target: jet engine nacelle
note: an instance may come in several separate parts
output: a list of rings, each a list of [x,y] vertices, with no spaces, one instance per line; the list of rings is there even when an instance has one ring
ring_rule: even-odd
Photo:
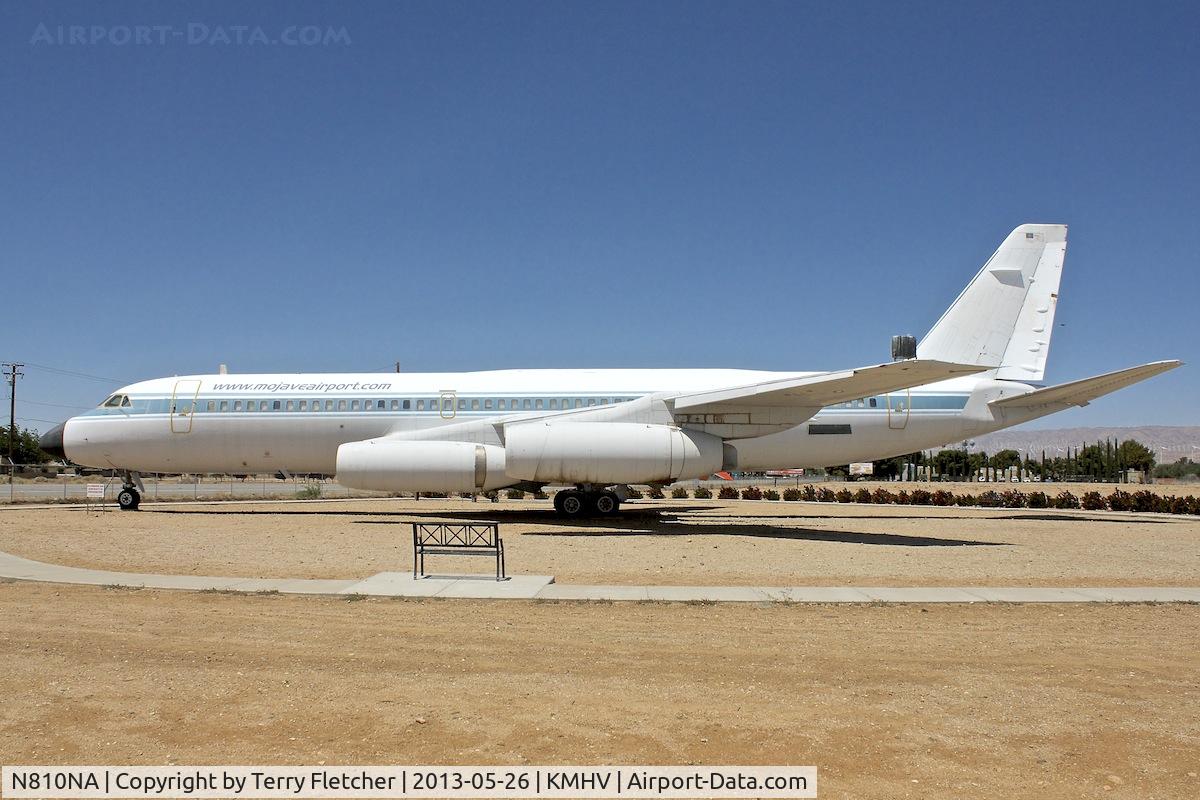
[[[722,469],[723,440],[712,435],[659,424],[599,422],[532,422],[507,427],[505,431],[506,470],[510,477],[541,483],[633,484],[703,477]]]
[[[339,483],[352,488],[387,491],[473,492],[502,487],[515,483],[505,475],[505,450],[497,446],[460,442],[395,440],[385,437],[343,444],[337,449],[336,476]]]

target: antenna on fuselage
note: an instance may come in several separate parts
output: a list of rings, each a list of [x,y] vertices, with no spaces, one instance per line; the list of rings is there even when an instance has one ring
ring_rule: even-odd
[[[224,375],[228,374],[227,365],[223,363],[219,365],[219,374]]]

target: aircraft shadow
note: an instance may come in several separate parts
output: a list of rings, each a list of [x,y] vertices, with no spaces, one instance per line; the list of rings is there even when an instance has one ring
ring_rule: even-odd
[[[470,521],[536,525],[554,529],[525,532],[521,536],[556,537],[619,537],[636,536],[655,537],[728,536],[914,547],[1011,546],[1010,543],[870,532],[840,531],[741,523],[727,524],[708,524],[701,518],[683,518],[671,515],[678,511],[695,509],[662,507],[651,510],[627,510],[614,517],[590,520],[564,520],[551,511],[514,510],[435,512],[409,512],[407,516],[462,523]],[[363,519],[354,521],[359,524],[397,524],[391,520]]]
[[[614,517],[584,520],[565,520],[551,510],[509,509],[485,506],[480,509],[381,511],[337,510],[241,510],[208,508],[192,510],[154,509],[143,508],[143,513],[219,515],[287,515],[357,517],[355,524],[397,525],[420,520],[455,522],[489,522],[545,526],[554,529],[526,532],[523,536],[569,537],[611,537],[634,536],[661,537],[699,536],[727,536],[911,547],[1011,546],[1011,543],[888,533],[826,530],[755,523],[709,523],[704,516],[679,517],[680,512],[694,512],[696,508],[683,506],[627,507]],[[859,517],[819,517],[829,519],[882,519],[866,515]],[[774,519],[795,520],[803,517],[779,517]]]

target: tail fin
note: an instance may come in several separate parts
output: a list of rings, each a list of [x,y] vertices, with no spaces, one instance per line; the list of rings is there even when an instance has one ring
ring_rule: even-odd
[[[996,378],[1039,382],[1044,376],[1066,247],[1067,229],[1066,225],[1024,224],[1012,231],[978,273],[920,343],[917,357],[996,368]]]

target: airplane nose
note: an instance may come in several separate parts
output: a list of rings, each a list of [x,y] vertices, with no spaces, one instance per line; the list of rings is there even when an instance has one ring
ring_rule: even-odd
[[[64,435],[65,423],[56,426],[40,437],[39,442],[40,449],[54,457],[66,460],[67,458],[64,447]]]

